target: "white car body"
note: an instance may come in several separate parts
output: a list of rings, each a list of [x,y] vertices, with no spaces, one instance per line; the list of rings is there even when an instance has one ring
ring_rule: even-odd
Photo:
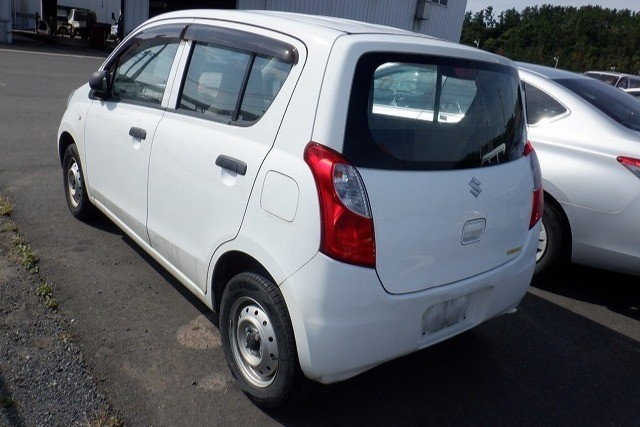
[[[590,81],[588,77],[561,70],[528,64],[519,64],[519,70],[522,81],[540,90],[562,107],[556,113],[551,105],[540,104],[539,110],[545,108],[547,117],[537,123],[529,123],[528,135],[540,159],[546,203],[554,203],[567,220],[566,229],[571,261],[580,264],[632,274],[640,274],[640,228],[637,223],[640,216],[640,176],[627,167],[618,160],[620,156],[630,159],[640,159],[640,132],[624,126],[558,82],[567,79],[586,82],[591,85],[602,86],[599,82]],[[637,103],[622,92],[605,86],[603,90],[611,95],[613,100],[608,104],[620,104],[626,100],[632,104]],[[591,98],[598,99],[592,92]],[[638,102],[636,112],[640,110]]]
[[[83,169],[88,199],[206,304],[218,311],[229,272],[248,264],[269,277],[279,288],[291,319],[300,367],[306,377],[325,383],[346,379],[385,361],[419,350],[469,329],[493,317],[513,311],[527,290],[534,268],[540,221],[533,220],[535,155],[514,154],[515,159],[494,166],[438,171],[398,171],[357,166],[370,207],[375,233],[375,266],[362,266],[339,261],[321,252],[323,219],[316,179],[304,159],[310,140],[343,154],[353,76],[359,60],[367,52],[391,52],[478,61],[488,67],[513,67],[510,61],[481,51],[391,28],[337,19],[290,14],[225,11],[183,11],[155,17],[133,32],[105,62],[104,70],[140,31],[171,25],[242,31],[271,39],[295,49],[297,58],[283,84],[261,119],[244,127],[205,119],[194,112],[187,114],[177,109],[194,40],[180,39],[158,107],[95,98],[86,84],[71,96],[57,135],[61,160],[69,144],[76,143]],[[245,174],[215,165],[221,154],[245,163]],[[521,104],[516,73],[514,99]],[[482,160],[492,163],[502,152]]]

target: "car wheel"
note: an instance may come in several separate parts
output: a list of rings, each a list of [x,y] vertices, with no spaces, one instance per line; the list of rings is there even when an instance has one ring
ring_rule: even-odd
[[[220,325],[223,347],[226,359],[231,371],[245,394],[258,406],[266,408],[279,407],[294,403],[302,397],[307,381],[299,367],[292,325],[284,299],[278,288],[269,280],[255,273],[241,273],[232,278],[223,293],[220,311]]]
[[[95,207],[89,200],[85,185],[84,177],[79,155],[75,144],[71,144],[66,150],[63,161],[63,177],[65,193],[68,206],[73,215],[77,218],[84,221],[89,219],[95,214]]]
[[[561,212],[553,204],[545,203],[544,207],[544,211],[537,249],[535,275],[542,275],[549,274],[556,271],[568,262],[569,256],[569,249],[568,234],[563,223]]]

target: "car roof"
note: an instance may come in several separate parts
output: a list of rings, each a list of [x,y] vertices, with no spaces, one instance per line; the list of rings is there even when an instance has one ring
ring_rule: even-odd
[[[624,73],[609,71],[588,71],[584,74],[590,73],[595,74],[612,76],[619,77],[629,77],[640,78],[640,77],[635,75]]]
[[[247,23],[270,28],[288,28],[293,22],[299,26],[306,27],[306,31],[320,27],[350,34],[390,34],[407,35],[432,39],[436,38],[422,34],[387,26],[333,17],[302,14],[289,12],[254,10],[226,10],[204,9],[192,9],[166,13],[153,18],[149,22],[157,20],[179,18],[190,18],[219,19]]]
[[[534,64],[520,62],[516,62],[516,66],[517,66],[519,70],[523,70],[552,80],[564,79],[565,78],[591,79],[591,77],[569,71],[545,66]]]

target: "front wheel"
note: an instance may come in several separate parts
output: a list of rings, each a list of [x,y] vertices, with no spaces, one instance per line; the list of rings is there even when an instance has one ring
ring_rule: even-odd
[[[284,299],[278,288],[269,280],[255,273],[241,273],[232,278],[223,293],[220,312],[220,325],[223,347],[226,359],[231,371],[245,394],[258,406],[266,408],[280,407],[293,403],[302,397],[307,381],[299,367],[292,325]]]
[[[569,238],[569,233],[564,225],[562,213],[552,204],[545,203],[541,229],[539,237],[536,259],[535,275],[547,275],[555,272],[563,266],[569,261],[569,249],[570,245]]]
[[[75,144],[72,144],[66,149],[63,161],[63,178],[66,200],[71,213],[78,219],[85,221],[91,218],[95,213],[95,208],[89,199],[86,189],[83,171],[78,151]]]

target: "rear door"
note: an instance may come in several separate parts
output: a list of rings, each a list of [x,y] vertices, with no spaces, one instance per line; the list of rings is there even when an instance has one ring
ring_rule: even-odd
[[[194,24],[185,33],[190,51],[179,91],[157,129],[149,170],[149,214],[147,227],[152,246],[204,292],[209,262],[213,253],[218,246],[236,236],[241,225],[248,200],[261,164],[274,142],[278,129],[301,67],[296,52],[303,49],[302,44],[295,48],[281,35],[259,35],[241,30]]]
[[[528,233],[531,213],[533,184],[529,160],[522,156],[526,139],[525,126],[517,73],[512,67],[467,60],[410,54],[369,53],[361,58],[356,69],[348,116],[344,153],[357,167],[364,181],[373,214],[376,245],[376,269],[385,288],[391,293],[407,293],[450,283],[480,274],[507,262],[521,253]]]

